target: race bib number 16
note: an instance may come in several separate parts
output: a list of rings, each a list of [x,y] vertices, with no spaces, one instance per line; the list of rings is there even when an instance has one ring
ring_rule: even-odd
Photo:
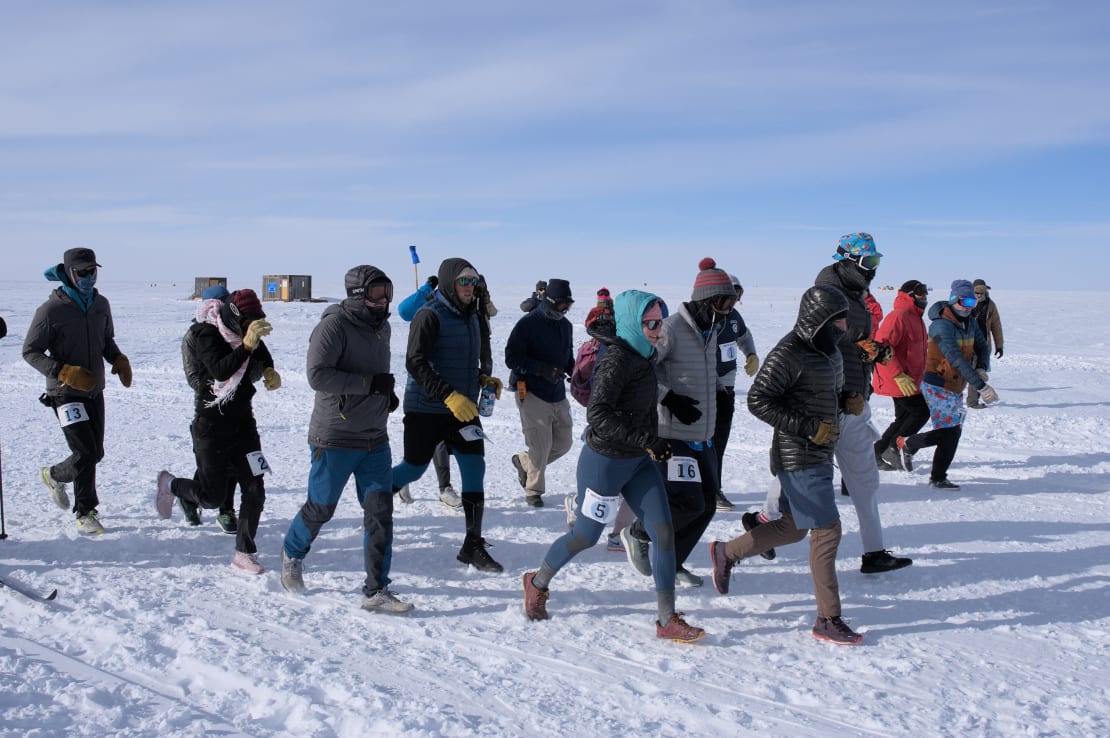
[[[61,427],[65,427],[80,422],[84,422],[90,420],[82,402],[72,402],[57,407],[57,414]]]
[[[701,483],[700,470],[695,458],[687,456],[673,456],[667,463],[667,481],[672,482],[690,482]]]
[[[619,495],[608,497],[601,496],[595,491],[587,487],[584,494],[581,513],[588,518],[604,525],[613,521],[616,517],[619,506]]]

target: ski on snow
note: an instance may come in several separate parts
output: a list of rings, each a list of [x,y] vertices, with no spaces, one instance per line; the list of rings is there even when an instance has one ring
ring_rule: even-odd
[[[14,581],[7,577],[0,577],[0,586],[9,588],[27,598],[34,601],[43,603],[51,601],[56,598],[58,593],[57,589],[52,590],[49,594],[42,594],[20,583]]]

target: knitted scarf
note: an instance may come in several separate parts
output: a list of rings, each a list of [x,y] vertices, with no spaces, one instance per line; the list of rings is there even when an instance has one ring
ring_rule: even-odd
[[[202,302],[197,308],[195,317],[197,322],[204,322],[215,326],[223,338],[233,349],[239,347],[242,343],[242,338],[224,324],[220,317],[222,301],[215,299],[209,299]],[[224,405],[232,399],[246,372],[249,362],[249,357],[228,380],[211,380],[210,387],[214,399],[205,403],[205,407],[210,408]]]

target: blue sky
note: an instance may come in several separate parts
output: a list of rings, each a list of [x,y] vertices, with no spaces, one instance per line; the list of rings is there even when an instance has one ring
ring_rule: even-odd
[[[407,245],[419,248],[422,276],[448,256],[467,256],[496,286],[564,275],[580,287],[690,284],[700,257],[711,256],[748,286],[805,286],[828,263],[841,233],[869,230],[884,254],[878,284],[984,277],[996,288],[1106,289],[1110,213],[1110,4],[1095,2],[579,2],[474,2],[82,2],[4,3],[0,41],[0,234],[7,279],[35,279],[71,245],[94,247],[109,279],[190,280],[209,273],[252,285],[265,273],[313,274],[317,283],[338,283],[349,266],[371,262],[412,285]]]

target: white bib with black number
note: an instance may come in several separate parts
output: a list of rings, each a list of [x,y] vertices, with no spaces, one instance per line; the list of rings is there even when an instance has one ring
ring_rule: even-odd
[[[471,442],[479,440],[489,440],[481,427],[474,425],[468,425],[460,428],[458,432],[465,441]]]
[[[89,419],[83,403],[79,402],[72,402],[57,407],[57,414],[61,427],[65,427],[76,423],[89,421]]]
[[[730,341],[725,343],[719,344],[720,360],[723,363],[727,363],[738,360],[739,354],[738,346],[735,341]]]
[[[700,471],[696,458],[685,456],[674,456],[667,461],[667,481],[672,482],[684,482],[701,483]]]
[[[260,476],[270,472],[271,468],[261,451],[254,451],[246,454],[246,458],[250,467],[251,471],[254,476]]]
[[[584,494],[581,512],[587,518],[604,525],[611,523],[616,517],[619,506],[619,495],[606,497],[587,487]]]

